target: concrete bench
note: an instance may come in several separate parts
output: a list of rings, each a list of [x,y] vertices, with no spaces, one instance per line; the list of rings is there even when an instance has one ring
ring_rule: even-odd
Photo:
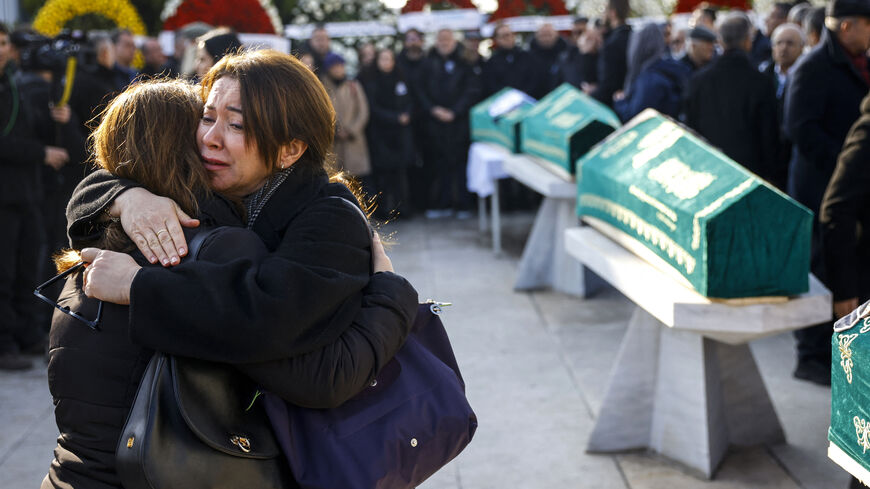
[[[711,300],[678,282],[675,277],[629,251],[623,245],[632,246],[632,239],[601,222],[594,225],[608,235],[590,227],[569,229],[564,236],[567,252],[622,293],[637,305],[615,359],[602,404],[587,446],[588,452],[613,452],[647,448],[685,465],[705,478],[711,478],[729,447],[779,443],[785,440],[783,430],[749,347],[749,341],[823,322],[831,317],[831,294],[811,274],[809,293],[789,298],[741,299],[726,301]]]
[[[577,186],[568,175],[551,163],[535,157],[521,154],[511,154],[504,160],[503,168],[506,173],[524,185],[539,193],[544,197],[536,216],[531,233],[525,246],[519,266],[518,275],[515,285],[515,290],[531,290],[549,287],[563,293],[584,297],[594,292],[604,283],[568,255],[565,249],[563,236],[566,229],[577,226],[579,221],[575,214]]]

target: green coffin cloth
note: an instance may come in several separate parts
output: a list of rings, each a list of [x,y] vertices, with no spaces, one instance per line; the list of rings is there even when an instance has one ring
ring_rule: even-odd
[[[551,162],[566,170],[570,174],[574,174],[574,165],[578,158],[613,131],[620,125],[618,117],[607,107],[565,82],[539,101],[526,115],[520,124],[521,148],[523,153],[536,156]]]
[[[812,212],[770,186],[719,151],[709,146],[677,124],[650,109],[645,111],[588,153],[578,163],[578,214],[602,220],[645,246],[681,275],[702,295],[719,298],[795,295],[808,291]]]
[[[831,423],[828,435],[830,441],[866,470],[870,470],[870,382],[870,326],[870,318],[863,318],[852,328],[832,335],[831,406]]]
[[[500,145],[517,154],[520,150],[520,123],[534,105],[534,99],[522,92],[512,88],[505,88],[474,106],[471,110],[470,120],[472,141],[479,142],[488,142]]]

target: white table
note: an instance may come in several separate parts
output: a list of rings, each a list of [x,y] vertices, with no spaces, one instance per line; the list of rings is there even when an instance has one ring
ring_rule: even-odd
[[[565,230],[580,224],[576,214],[576,185],[568,174],[551,163],[529,155],[511,154],[503,162],[504,171],[521,183],[544,196],[536,216],[531,233],[525,246],[519,265],[518,276],[515,286],[515,290],[531,290],[549,287],[560,292],[585,297],[597,290],[604,283],[567,254],[563,238]]]
[[[495,144],[482,142],[475,142],[470,145],[467,169],[467,190],[478,195],[479,228],[481,233],[486,232],[487,228],[487,222],[485,204],[485,197],[491,197],[490,208],[492,219],[491,231],[492,235],[493,251],[497,254],[501,254],[501,231],[498,180],[509,177],[503,169],[503,163],[506,158],[511,155],[510,151],[503,147]]]
[[[648,448],[685,465],[707,478],[712,476],[730,445],[743,446],[784,442],[784,433],[747,342],[752,340],[830,320],[831,294],[810,274],[810,292],[797,297],[764,303],[712,301],[695,292],[591,227],[569,229],[565,234],[566,247],[570,254],[620,291],[637,305],[615,359],[599,414],[587,445],[588,452],[609,452]],[[601,229],[615,236],[620,232],[604,224]]]

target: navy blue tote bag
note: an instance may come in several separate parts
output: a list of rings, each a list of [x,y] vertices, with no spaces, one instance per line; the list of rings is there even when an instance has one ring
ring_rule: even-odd
[[[302,489],[399,489],[416,487],[455,457],[470,443],[477,427],[477,419],[465,396],[465,386],[445,330],[439,316],[441,307],[436,303],[422,303],[407,341],[394,358],[384,366],[374,382],[361,393],[336,409],[303,408],[287,403],[273,394],[264,394],[263,402],[279,443],[290,464],[294,476]]]

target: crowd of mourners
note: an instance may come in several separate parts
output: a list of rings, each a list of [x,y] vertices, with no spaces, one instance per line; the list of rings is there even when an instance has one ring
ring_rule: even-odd
[[[346,60],[334,47],[326,28],[319,26],[294,51],[323,82],[336,109],[335,164],[360,180],[369,195],[378,195],[378,216],[471,217],[471,196],[466,188],[466,166],[470,141],[469,112],[473,105],[508,86],[539,99],[566,82],[611,108],[625,123],[648,107],[679,121],[731,158],[815,212],[811,269],[834,293],[836,314],[841,317],[870,296],[870,275],[860,273],[870,264],[870,248],[863,245],[870,173],[858,164],[866,153],[865,129],[870,122],[870,101],[861,105],[870,85],[867,52],[870,47],[870,0],[833,0],[825,7],[778,2],[756,22],[741,11],[721,12],[705,3],[696,8],[685,28],[670,22],[629,24],[630,0],[610,0],[601,19],[576,18],[569,34],[560,32],[544,23],[524,44],[506,23],[494,26],[488,58],[481,55],[481,34],[443,29],[427,34],[413,28],[403,33],[398,46],[378,49],[371,43],[359,44],[355,58]],[[75,186],[90,169],[86,147],[89,124],[111,97],[141,76],[201,76],[226,53],[242,46],[234,32],[194,25],[177,33],[175,56],[166,56],[156,38],[146,38],[139,45],[145,63],[142,71],[133,68],[137,44],[128,30],[88,38],[91,62],[79,65],[67,104],[56,105],[64,86],[63,71],[40,63],[32,31],[0,29],[0,162],[6,175],[0,181],[0,219],[7,237],[0,242],[0,369],[28,368],[28,353],[43,354],[49,312],[32,299],[33,286],[49,274],[48,255],[66,244],[64,207]],[[830,324],[798,331],[798,364],[794,376],[822,384],[830,383]],[[507,198],[524,199],[522,192],[507,193]]]

